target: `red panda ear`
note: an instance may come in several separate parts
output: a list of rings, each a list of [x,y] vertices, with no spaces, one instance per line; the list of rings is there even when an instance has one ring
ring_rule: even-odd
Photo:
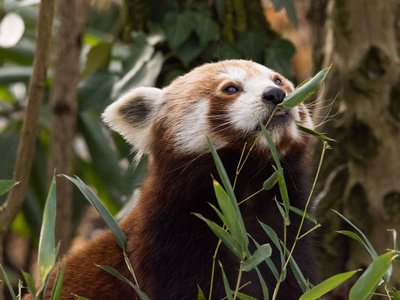
[[[150,129],[154,117],[160,104],[162,97],[162,90],[157,88],[143,87],[135,88],[124,95],[115,102],[106,108],[102,116],[104,122],[115,131],[121,134],[138,152],[139,156],[143,154],[149,153],[152,139]]]

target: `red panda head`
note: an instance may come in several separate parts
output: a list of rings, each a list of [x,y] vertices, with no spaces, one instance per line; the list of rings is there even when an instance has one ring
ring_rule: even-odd
[[[292,83],[276,72],[259,64],[250,61],[240,60],[229,60],[203,65],[176,79],[168,86],[162,89],[143,87],[133,89],[107,108],[103,115],[104,121],[113,129],[121,134],[141,154],[149,154],[157,146],[176,155],[190,154],[197,155],[209,152],[205,137],[207,135],[218,150],[227,147],[243,147],[244,142],[253,143],[261,131],[257,118],[266,123],[277,104],[282,101],[285,95],[291,93],[294,89]],[[296,126],[296,122],[300,122],[302,126],[312,129],[313,127],[308,111],[303,103],[287,112],[279,111],[275,114],[267,128],[270,132],[279,153],[284,156],[291,148],[304,142],[305,138]],[[256,150],[268,153],[268,146],[265,139],[261,137],[256,145]]]

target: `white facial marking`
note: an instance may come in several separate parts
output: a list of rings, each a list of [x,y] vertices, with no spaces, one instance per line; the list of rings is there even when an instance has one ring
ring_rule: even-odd
[[[205,136],[209,135],[210,129],[209,131],[208,110],[208,100],[202,100],[193,105],[192,110],[188,113],[179,117],[179,119],[176,124],[177,128],[176,134],[174,138],[176,148],[179,152],[195,154],[201,154],[209,151]],[[213,141],[214,146],[218,148],[222,146],[225,142],[218,140]]]
[[[241,82],[245,81],[247,77],[247,73],[243,68],[230,66],[228,67],[226,67],[224,71],[217,76],[217,78],[225,78],[230,79],[233,81],[237,81]]]

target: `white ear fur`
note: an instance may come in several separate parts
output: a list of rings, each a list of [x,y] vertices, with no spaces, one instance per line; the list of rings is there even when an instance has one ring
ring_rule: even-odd
[[[162,90],[157,88],[145,87],[140,87],[132,90],[107,107],[102,116],[104,122],[115,131],[121,134],[138,152],[139,157],[144,154],[149,153],[152,140],[150,129],[153,119],[162,99]]]

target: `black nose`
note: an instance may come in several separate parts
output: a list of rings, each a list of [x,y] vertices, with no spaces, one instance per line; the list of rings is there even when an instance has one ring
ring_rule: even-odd
[[[270,102],[276,105],[282,102],[286,95],[286,94],[282,89],[275,87],[269,87],[265,89],[263,93],[263,101],[266,103]]]

